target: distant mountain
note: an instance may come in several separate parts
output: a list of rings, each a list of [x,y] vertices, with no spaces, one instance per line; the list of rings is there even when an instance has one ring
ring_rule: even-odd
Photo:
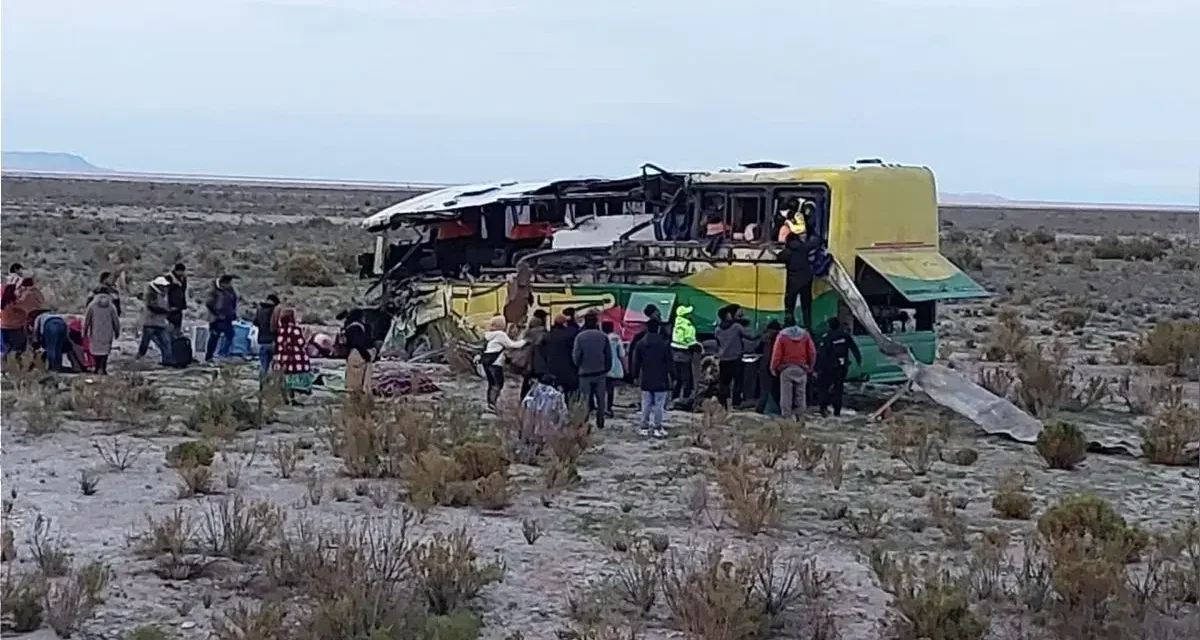
[[[1006,198],[994,194],[984,193],[939,193],[939,201],[943,204],[1001,204],[1013,201]]]
[[[111,170],[95,166],[80,156],[68,153],[48,152],[4,151],[0,163],[3,170],[22,171],[83,173],[110,173]]]

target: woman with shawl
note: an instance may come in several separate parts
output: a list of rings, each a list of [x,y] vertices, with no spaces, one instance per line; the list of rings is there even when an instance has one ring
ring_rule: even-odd
[[[295,393],[311,394],[313,382],[313,375],[309,358],[306,352],[303,332],[297,324],[295,310],[290,307],[279,312],[275,342],[275,352],[272,364],[273,370],[282,374],[289,401],[294,401]]]

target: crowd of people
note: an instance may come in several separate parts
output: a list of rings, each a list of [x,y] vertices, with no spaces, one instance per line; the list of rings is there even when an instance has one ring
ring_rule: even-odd
[[[65,315],[51,308],[34,278],[26,274],[22,264],[10,265],[0,301],[0,327],[5,362],[31,352],[38,355],[50,372],[108,374],[111,353],[123,330],[122,316],[128,305],[123,303],[116,279],[110,271],[101,273],[96,287],[88,294],[82,315]],[[141,300],[139,341],[133,359],[142,360],[154,348],[163,367],[185,367],[193,363],[193,343],[184,330],[184,315],[189,306],[187,268],[181,262],[147,284]],[[315,377],[309,353],[315,348],[298,324],[295,309],[282,305],[279,296],[271,294],[258,304],[253,316],[260,379],[273,373],[278,375],[291,401],[299,394],[311,393]],[[206,364],[229,357],[235,345],[240,302],[233,275],[222,275],[213,282],[204,299],[208,332],[202,355]],[[375,358],[376,346],[370,339],[362,309],[354,309],[344,318],[344,341],[347,354],[347,391],[364,394],[369,389],[371,363]],[[238,354],[254,355],[247,335],[245,349],[239,349]]]
[[[557,411],[558,403],[586,402],[589,420],[594,413],[596,427],[603,429],[612,414],[614,393],[618,384],[634,384],[641,393],[639,432],[644,436],[666,437],[666,414],[669,409],[694,411],[703,399],[714,396],[725,408],[745,409],[797,419],[806,414],[811,399],[822,415],[841,415],[844,382],[852,359],[861,364],[862,356],[852,336],[837,318],[831,318],[820,343],[789,314],[782,325],[770,320],[761,333],[752,331],[739,305],[729,305],[719,311],[719,321],[711,332],[713,339],[707,346],[699,341],[690,306],[675,307],[673,320],[668,326],[655,304],[642,309],[646,319],[628,345],[596,311],[587,311],[579,324],[574,308],[566,308],[547,325],[548,313],[534,310],[521,337],[516,339],[512,317],[496,316],[490,320],[480,364],[487,380],[486,406],[494,413],[504,387],[506,368],[516,369],[522,376],[520,395],[524,406]]]

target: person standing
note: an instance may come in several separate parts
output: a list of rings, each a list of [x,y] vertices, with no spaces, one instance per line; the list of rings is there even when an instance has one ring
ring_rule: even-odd
[[[778,320],[770,320],[763,331],[760,348],[760,356],[756,363],[759,387],[759,396],[755,411],[761,414],[766,414],[772,400],[779,404],[779,379],[772,373],[771,362],[774,346],[781,328]]]
[[[507,323],[504,316],[499,315],[492,318],[489,324],[488,330],[485,334],[486,344],[481,359],[488,385],[486,398],[487,409],[493,413],[497,413],[497,403],[500,397],[505,381],[504,367],[506,362],[505,355],[506,350],[523,348],[526,344],[524,340],[513,340],[507,333]]]
[[[593,408],[596,412],[596,424],[599,429],[605,429],[605,415],[607,406],[607,376],[612,366],[612,350],[607,336],[600,330],[598,313],[591,311],[585,314],[583,328],[575,338],[573,344],[572,359],[577,368],[580,392],[587,399],[589,415]]]
[[[608,339],[611,351],[611,365],[607,375],[606,384],[606,395],[607,403],[605,410],[607,417],[613,417],[613,407],[616,385],[625,378],[626,364],[625,348],[620,336],[614,332],[614,322],[605,320],[601,325],[601,329]]]
[[[170,282],[166,276],[160,276],[152,280],[145,290],[143,297],[144,307],[142,325],[142,333],[136,356],[139,360],[145,356],[152,341],[159,350],[161,355],[161,363],[165,366],[169,366],[171,362],[171,348],[169,334],[169,322],[168,317],[170,312],[167,293]]]
[[[816,357],[816,349],[810,334],[804,329],[797,326],[793,318],[788,318],[773,347],[771,359],[771,372],[780,378],[780,408],[783,419],[801,418],[807,409],[807,381],[813,370]]]
[[[101,292],[94,295],[86,310],[83,325],[83,334],[89,340],[90,350],[94,360],[96,374],[104,375],[108,374],[107,366],[113,343],[120,333],[120,315],[115,301],[106,293]]]
[[[96,296],[103,295],[107,295],[118,316],[122,313],[121,301],[118,290],[115,283],[115,277],[110,271],[105,271],[100,274],[98,285],[91,293],[86,301],[85,306],[90,306]]]
[[[721,320],[715,334],[718,345],[718,401],[728,410],[732,405],[736,409],[743,401],[743,363],[742,358],[745,352],[745,341],[753,340],[758,337],[738,320],[737,314],[740,309],[739,305],[729,305],[720,311]]]
[[[529,309],[534,304],[534,298],[532,281],[533,277],[532,269],[528,263],[522,262],[517,265],[516,271],[508,283],[506,300],[503,310],[503,314],[508,324],[520,325],[524,323]]]
[[[188,279],[186,273],[186,267],[184,263],[180,262],[175,264],[171,271],[166,276],[168,283],[166,290],[169,326],[173,328],[175,334],[181,333],[183,314],[187,307],[187,297]]]
[[[18,290],[25,278],[23,271],[23,266],[19,263],[14,263],[10,267],[4,282],[2,295],[0,295],[0,309],[6,308],[16,300]]]
[[[579,380],[576,366],[573,359],[574,339],[575,333],[570,329],[571,321],[564,315],[555,316],[554,324],[543,340],[543,348],[549,372],[553,377],[561,391],[567,396],[568,403],[572,401],[579,388]]]
[[[373,353],[374,345],[370,338],[365,319],[365,312],[360,308],[354,308],[347,314],[345,329],[345,345],[348,350],[346,370],[346,388],[349,393],[364,394],[369,393],[371,389]]]
[[[257,337],[260,378],[265,378],[270,370],[276,335],[275,316],[280,303],[279,298],[274,294],[269,294],[264,301],[259,303],[254,319],[254,325],[257,331]]]
[[[840,416],[843,404],[844,384],[848,371],[850,356],[860,366],[862,362],[862,355],[851,333],[844,328],[840,320],[835,316],[828,319],[828,331],[821,341],[817,355],[817,398],[821,415],[826,417],[828,408],[832,405],[834,416]]]
[[[524,354],[525,368],[520,394],[523,399],[538,381],[549,372],[544,345],[547,334],[547,313],[540,309],[534,312],[522,338],[525,340]]]
[[[237,318],[237,309],[238,299],[232,283],[236,276],[226,274],[216,280],[206,299],[205,305],[210,315],[209,332],[205,353],[205,362],[211,364],[215,354],[220,357],[228,356],[234,337],[233,323]]]
[[[633,376],[638,379],[641,392],[641,412],[639,433],[644,436],[651,435],[657,438],[664,438],[668,435],[665,429],[665,418],[667,399],[670,389],[670,373],[673,363],[672,349],[661,331],[661,325],[657,319],[652,317],[647,321],[644,336],[632,352],[630,366]]]
[[[289,402],[296,404],[295,394],[311,394],[313,375],[310,361],[305,349],[305,341],[303,332],[297,323],[295,309],[285,308],[279,312],[276,330],[276,340],[272,364],[273,370],[283,375],[285,388]]]
[[[671,347],[673,351],[673,362],[674,382],[672,393],[673,400],[690,398],[694,390],[695,381],[694,377],[695,361],[700,355],[700,346],[696,336],[696,329],[690,318],[690,314],[694,309],[690,306],[679,306],[675,312],[675,317],[673,325]]]

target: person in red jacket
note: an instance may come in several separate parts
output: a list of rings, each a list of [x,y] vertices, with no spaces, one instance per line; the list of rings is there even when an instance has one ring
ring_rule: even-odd
[[[780,408],[783,419],[800,418],[806,411],[807,380],[813,371],[816,360],[816,347],[810,335],[804,328],[797,326],[794,318],[789,315],[782,330],[776,340],[772,351],[770,368],[773,375],[780,379]]]

